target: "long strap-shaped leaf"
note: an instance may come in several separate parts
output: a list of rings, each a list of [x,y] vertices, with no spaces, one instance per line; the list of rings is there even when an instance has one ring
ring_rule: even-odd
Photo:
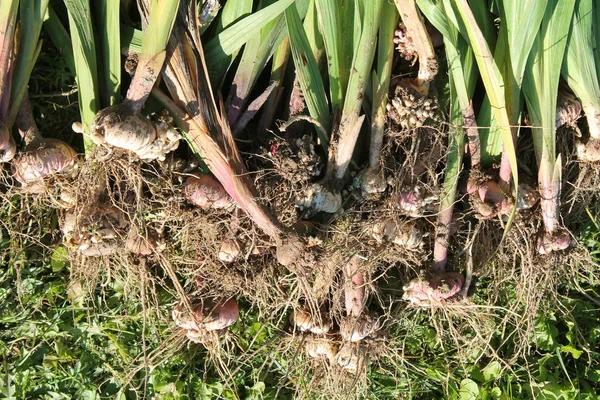
[[[48,0],[30,0],[20,2],[20,12],[19,43],[17,57],[15,64],[11,93],[11,102],[8,119],[9,124],[12,124],[16,117],[22,101],[26,93],[31,73],[38,56],[41,49],[41,42],[39,38],[44,19],[48,6]]]
[[[72,45],[75,62],[76,75],[76,79],[78,90],[78,98],[81,120],[84,130],[89,133],[89,128],[96,114],[99,110],[99,95],[96,51],[90,6],[88,1],[84,0],[63,0],[66,6],[68,11]],[[86,134],[84,137],[84,145],[86,153],[90,152],[94,145]]]
[[[179,0],[151,0],[150,11],[148,22],[144,34],[141,51],[137,68],[127,92],[125,103],[135,112],[139,112],[145,103],[163,67],[166,56],[166,50],[176,17],[180,2]]]
[[[317,9],[319,22],[323,36],[328,65],[328,70],[330,81],[330,93],[333,112],[340,111],[343,105],[349,70],[346,65],[346,47],[345,43],[348,39],[344,34],[342,2],[325,0],[316,0],[315,2]]]
[[[600,140],[600,87],[597,73],[599,66],[595,63],[594,52],[593,19],[593,0],[577,0],[574,15],[562,68],[562,75],[571,89],[580,100],[588,121],[590,137]],[[600,25],[595,27],[600,30]]]
[[[242,57],[232,84],[232,88],[226,103],[229,123],[233,126],[239,119],[244,109],[248,104],[250,99],[250,94],[261,73],[278,46],[287,35],[284,16],[282,14],[268,24],[261,30],[260,34],[250,40],[245,46]],[[296,7],[301,7],[300,14],[305,16],[309,1],[307,0],[300,0],[296,2]]]
[[[103,77],[104,89],[102,94],[104,101],[104,106],[111,106],[119,103],[121,99],[120,88],[121,90],[121,64],[120,9],[120,4],[119,0],[106,0],[98,2],[100,26],[100,41],[102,49]]]
[[[298,12],[295,7],[290,7],[285,11],[285,15],[289,37],[291,50],[298,77],[310,115],[315,119],[328,131],[331,127],[330,114],[326,93],[319,69],[315,60],[311,49]],[[329,138],[323,137],[319,137],[323,143],[327,143]]]
[[[505,83],[505,96],[508,114],[512,127],[513,137],[515,140],[518,134],[522,102],[521,97],[521,89],[525,67],[528,57],[547,5],[547,0],[503,0],[498,3],[501,17],[501,22],[498,41],[494,56]],[[490,103],[487,97],[483,102],[478,121],[484,126],[491,126],[490,130],[484,129],[482,133],[483,155],[486,164],[490,164],[494,158],[502,152],[502,137],[496,129],[497,122],[493,117]],[[510,179],[510,167],[508,158],[503,155],[500,170],[500,183],[506,186]]]
[[[600,4],[598,1],[594,1],[593,6],[593,21],[596,21],[596,25],[593,28],[594,37],[593,38],[594,51],[595,63],[597,67],[598,65],[597,72],[599,82],[600,80],[600,28],[598,25],[598,21],[600,21]]]
[[[16,20],[19,4],[19,0],[14,1],[2,1],[0,4],[0,122],[5,123],[8,113],[10,103],[12,74],[14,63],[14,33],[16,25]]]
[[[381,149],[383,144],[383,140],[385,127],[387,98],[390,85],[393,62],[394,48],[393,39],[395,30],[398,23],[399,16],[393,4],[388,3],[384,3],[382,13],[381,23],[378,40],[378,48],[376,69],[373,73],[372,92],[373,105],[371,115],[371,141],[369,151],[369,167],[379,167]]]
[[[220,33],[209,42],[205,46],[206,59],[208,63],[211,79],[213,83],[220,85],[221,81],[222,71],[218,71],[215,67],[223,67],[223,59],[228,59],[228,56],[234,53],[267,24],[271,21],[276,18],[292,4],[295,0],[280,0],[275,3],[246,17],[232,25]]]
[[[342,179],[350,163],[352,155],[361,127],[363,117],[359,116],[367,83],[374,58],[378,31],[381,20],[382,0],[375,0],[371,1],[358,1],[359,8],[362,12],[361,19],[361,32],[356,41],[356,49],[353,58],[338,132],[338,144],[333,150],[335,163],[331,163],[331,156],[327,169],[326,178],[333,176],[337,179]]]
[[[253,4],[253,0],[229,0],[224,5],[219,14],[217,29],[217,35],[222,33],[226,29],[245,17],[252,13]],[[220,87],[226,74],[238,52],[239,48],[228,54],[223,51],[216,50],[216,54],[208,62],[212,82],[214,87]]]
[[[516,152],[510,125],[510,121],[505,103],[504,92],[504,83],[496,64],[485,39],[466,0],[456,0],[456,6],[466,29],[471,46],[489,99],[503,140],[504,150],[507,154],[510,163],[515,191],[514,192],[514,198],[517,199],[518,176]],[[516,209],[515,207],[509,218],[505,228],[505,235],[510,227],[514,218]]]

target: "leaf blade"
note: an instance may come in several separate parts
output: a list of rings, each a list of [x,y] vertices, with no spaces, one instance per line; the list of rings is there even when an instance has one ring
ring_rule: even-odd
[[[297,10],[295,7],[289,7],[285,12],[285,16],[290,42],[291,53],[296,67],[299,80],[302,89],[310,115],[315,119],[328,131],[330,127],[330,112],[323,82],[309,43]],[[327,144],[328,138],[321,137],[322,142]]]

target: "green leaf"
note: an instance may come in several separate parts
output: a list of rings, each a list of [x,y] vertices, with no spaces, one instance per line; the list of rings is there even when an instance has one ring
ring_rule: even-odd
[[[591,136],[596,136],[600,134],[597,120],[596,113],[600,113],[600,87],[598,77],[598,66],[594,57],[593,12],[592,0],[577,0],[566,49],[562,70],[562,75],[569,86],[580,100],[584,111],[587,117]]]
[[[40,34],[48,6],[48,0],[30,0],[20,2],[19,19],[20,26],[18,31],[19,37],[18,51],[13,71],[11,94],[11,101],[8,118],[8,126],[12,126],[26,92],[32,70],[34,66],[41,48],[41,43],[39,39]]]
[[[324,44],[323,37],[320,30],[315,3],[315,0],[310,0],[304,21],[304,26],[307,37],[315,58],[319,64],[322,56],[324,52]]]
[[[494,400],[499,399],[501,398],[502,394],[502,390],[498,387],[494,387],[490,392],[491,395]]]
[[[128,50],[136,53],[140,53],[142,48],[143,36],[143,31],[134,28],[128,25],[121,24],[120,28],[121,36],[121,42],[123,46]]]
[[[74,76],[76,75],[76,71],[73,50],[70,37],[67,31],[62,24],[52,6],[48,6],[48,17],[44,24],[44,28],[53,43],[60,52],[67,66]]]
[[[598,383],[599,381],[600,383],[600,369],[596,369],[594,370],[588,371],[587,377],[586,377],[589,381]]]
[[[442,3],[431,0],[419,0],[418,6],[429,21],[442,33],[448,66],[450,89],[450,127],[448,148],[443,189],[440,201],[440,213],[438,218],[444,223],[443,218],[451,218],[458,188],[458,182],[462,166],[464,152],[465,132],[463,115],[472,111],[471,101],[475,87],[477,76],[477,71],[472,51],[454,24],[449,19],[455,20],[454,12],[447,2]]]
[[[89,2],[85,0],[63,0],[66,6],[68,11],[73,52],[75,63],[77,87],[78,87],[78,96],[81,121],[85,132],[89,132],[89,128],[97,112],[99,111],[98,97],[99,89],[97,85],[98,77],[95,41]],[[87,155],[94,146],[88,136],[84,134],[84,146]]]
[[[579,359],[583,352],[582,350],[579,350],[570,345],[564,345],[562,346],[561,347],[561,351],[566,353],[570,353],[574,359]]]
[[[53,272],[58,272],[64,269],[69,263],[68,250],[63,246],[59,246],[53,251],[51,258],[51,266]]]
[[[295,1],[293,0],[280,0],[275,3],[246,17],[227,28],[206,44],[205,50],[205,56],[212,83],[220,82],[219,76],[223,72],[218,69],[228,64],[229,56],[240,48],[263,28],[268,23],[279,16],[283,12]]]
[[[539,169],[538,178],[542,200],[542,206],[544,221],[547,231],[551,233],[558,221],[558,203],[560,191],[560,182],[556,183],[561,169],[560,160],[556,160],[556,141],[555,124],[558,86],[569,29],[574,9],[575,0],[550,0],[543,19],[540,30],[534,42],[528,61],[523,84],[523,90],[533,127],[532,132],[534,147]]]
[[[343,22],[345,21],[342,17],[343,10],[341,1],[315,0],[320,25],[327,57],[331,102],[334,113],[342,108],[348,79],[348,69],[346,66],[346,41],[349,39],[343,35]]]
[[[494,360],[489,363],[482,371],[485,380],[488,381],[495,380],[499,378],[502,372],[502,368],[500,363],[499,362]]]
[[[121,56],[120,13],[120,0],[106,0],[97,3],[99,10],[99,31],[100,33],[99,38],[102,49],[103,75],[104,90],[102,92],[103,100],[103,107],[111,106],[119,103],[121,99],[120,89],[121,87]]]
[[[217,27],[217,34],[223,32],[224,30],[252,13],[253,0],[228,0],[225,4],[221,12]],[[213,55],[213,59],[206,59],[213,86],[220,86],[235,57],[238,55],[238,49],[229,54],[220,51],[217,56]]]
[[[548,0],[504,0],[498,2],[501,22],[494,56],[505,84],[505,96],[508,115],[512,126],[518,126],[521,112],[521,88],[527,60],[540,26]],[[480,131],[482,150],[482,160],[485,165],[492,164],[502,152],[503,144],[501,135],[496,128],[497,124],[491,109],[491,105],[487,97],[483,103],[478,118],[478,124],[484,128]],[[488,126],[493,128],[486,130]],[[516,136],[518,131],[514,131]]]
[[[360,35],[355,38],[355,52],[353,53],[352,62],[342,113],[340,125],[340,134],[342,137],[344,129],[352,130],[357,122],[362,104],[366,82],[370,75],[370,70],[373,62],[376,46],[377,34],[381,20],[382,0],[373,0],[367,4],[362,1],[358,2],[359,7],[362,3],[365,6],[360,25],[361,27]],[[337,159],[339,163],[344,161]]]
[[[155,58],[159,54],[165,51],[168,41],[170,37],[179,6],[179,0],[151,0],[150,14],[147,28],[145,29],[142,45],[142,50],[140,54],[139,66],[144,66],[150,60]]]
[[[261,30],[260,34],[253,38],[245,45],[242,57],[232,84],[232,88],[228,100],[228,118],[231,126],[233,126],[250,101],[250,94],[255,84],[263,70],[272,56],[276,49],[287,35],[287,31],[285,28],[285,18],[281,15],[269,23]],[[301,17],[306,14],[309,0],[297,0],[296,5]]]
[[[301,87],[310,115],[315,119],[328,131],[330,128],[330,113],[324,86],[321,76],[310,46],[296,7],[290,7],[285,11],[285,15],[290,42],[290,46],[292,55]],[[320,137],[322,143],[327,143],[329,138]]]
[[[596,66],[600,66],[600,29],[593,29],[594,37],[594,50],[595,62]],[[594,21],[600,21],[600,4],[596,1],[593,5],[593,17]],[[600,82],[600,68],[597,68],[597,78]]]
[[[283,94],[283,89],[282,84],[288,64],[290,54],[289,39],[287,36],[274,53],[271,69],[270,83],[276,82],[277,85],[270,95],[267,101],[263,107],[263,112],[258,127],[258,132],[264,132],[271,127],[273,120],[274,120],[277,107]]]
[[[536,322],[535,329],[535,334],[538,348],[546,351],[550,351],[554,350],[557,344],[556,339],[558,335],[558,330],[554,319],[546,318],[541,318]]]
[[[470,379],[464,379],[460,382],[459,399],[462,400],[477,400],[479,395],[479,388],[478,384],[474,381]]]

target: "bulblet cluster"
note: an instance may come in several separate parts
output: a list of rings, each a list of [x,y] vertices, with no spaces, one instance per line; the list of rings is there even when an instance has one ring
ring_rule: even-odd
[[[395,95],[386,106],[388,119],[393,122],[404,130],[411,130],[423,126],[428,119],[435,119],[438,105],[435,98],[424,96],[420,94],[415,90],[407,86],[398,85],[395,91]]]

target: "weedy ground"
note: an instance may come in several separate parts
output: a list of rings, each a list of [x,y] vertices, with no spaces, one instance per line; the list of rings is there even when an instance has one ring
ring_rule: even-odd
[[[213,282],[219,271],[207,271],[203,287],[215,287],[240,299],[240,319],[223,338],[199,344],[191,343],[171,324],[170,311],[184,293],[195,289],[198,264],[215,254],[218,235],[231,229],[231,222],[182,208],[170,185],[162,186],[148,209],[159,210],[179,248],[188,250],[146,259],[113,258],[110,265],[103,259],[82,266],[69,257],[61,242],[58,214],[48,204],[49,198],[7,190],[13,184],[5,170],[0,203],[0,398],[17,399],[113,399],[317,398],[424,399],[438,398],[475,399],[543,398],[594,399],[600,391],[600,295],[600,220],[596,206],[570,211],[579,217],[568,222],[581,245],[567,257],[546,258],[542,265],[523,244],[536,233],[540,222],[522,217],[497,253],[490,257],[489,248],[499,244],[497,221],[459,228],[466,236],[454,242],[468,245],[454,250],[453,265],[472,265],[475,287],[469,299],[434,309],[410,309],[401,298],[401,286],[426,261],[421,252],[379,255],[377,248],[370,245],[360,221],[366,215],[378,212],[387,217],[385,204],[371,203],[340,217],[322,247],[333,263],[338,256],[352,252],[368,256],[373,289],[369,308],[385,316],[385,333],[357,348],[359,371],[355,376],[331,367],[325,360],[310,360],[303,349],[307,338],[290,330],[286,307],[274,285],[286,285],[285,274],[275,283],[271,264],[251,271],[241,262]],[[61,138],[81,149],[70,129],[70,122],[77,119],[78,109],[72,89],[74,79],[51,48],[42,51],[30,83],[31,97],[43,136]],[[334,315],[341,312],[342,283],[324,264],[320,278],[329,296]],[[267,156],[256,162],[266,173],[256,179],[266,189],[270,186],[267,166],[281,161]],[[294,219],[289,197],[272,202],[281,209],[280,217],[290,223]],[[576,182],[574,187],[565,187],[566,199],[587,196],[585,182]],[[141,208],[130,213],[132,223],[152,223],[154,217]],[[241,214],[236,225],[241,233],[261,242],[251,229],[245,230],[247,222]],[[290,183],[289,192],[301,191],[308,179]],[[145,176],[152,185],[156,171],[148,170],[133,176]],[[249,282],[271,288],[260,292],[248,286]],[[173,272],[184,278],[179,285],[169,278]],[[411,141],[405,138],[397,138],[399,148]],[[111,174],[128,175],[127,167]],[[570,163],[571,172],[576,175],[577,163]],[[571,202],[563,202],[566,216]]]

